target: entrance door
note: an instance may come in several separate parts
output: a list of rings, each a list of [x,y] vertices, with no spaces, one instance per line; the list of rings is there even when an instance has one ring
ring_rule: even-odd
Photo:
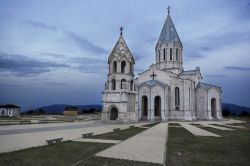
[[[113,107],[110,112],[110,120],[117,120],[118,116],[118,112],[117,108]]]
[[[142,115],[143,119],[146,119],[148,114],[148,100],[147,96],[143,96],[142,99],[142,107],[141,105],[142,111]]]
[[[160,117],[161,115],[161,100],[160,96],[156,96],[154,102],[154,112],[155,116],[156,116]]]
[[[216,118],[216,100],[217,99],[213,98],[211,100],[211,114],[213,118]]]

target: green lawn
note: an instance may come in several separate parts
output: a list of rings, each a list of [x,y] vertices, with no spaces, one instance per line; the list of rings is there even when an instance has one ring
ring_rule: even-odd
[[[0,165],[3,166],[69,166],[84,158],[86,158],[93,155],[94,154],[111,146],[112,144],[89,143],[77,142],[67,141],[65,142],[59,143],[57,144],[39,147],[36,147],[18,151],[7,153],[0,154]]]
[[[103,139],[119,140],[124,140],[137,134],[140,132],[144,131],[146,129],[142,128],[134,127],[133,128],[129,128],[127,129],[114,132],[113,132],[97,135],[90,138]]]
[[[167,146],[167,154],[166,161],[167,165],[174,166],[174,165],[193,166],[223,165],[232,166],[245,166],[250,165],[250,125],[246,124],[247,129],[239,129],[232,131],[224,131],[207,127],[202,129],[210,131],[214,133],[222,136],[221,138],[209,137],[202,137],[194,136],[183,128],[169,128],[169,136]]]

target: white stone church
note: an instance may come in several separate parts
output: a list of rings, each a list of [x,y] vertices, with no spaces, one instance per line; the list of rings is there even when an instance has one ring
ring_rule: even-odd
[[[169,11],[155,48],[155,64],[152,64],[148,69],[141,73],[138,73],[138,78],[134,79],[134,69],[135,61],[123,37],[122,28],[118,41],[108,57],[109,71],[108,76],[103,93],[103,101],[102,120],[115,120],[119,122],[137,122],[141,120],[160,120],[164,121],[173,120],[205,120],[222,119],[221,108],[221,95],[222,91],[220,87],[201,82],[203,78],[199,66],[194,70],[185,71],[183,68],[183,46],[170,15]]]

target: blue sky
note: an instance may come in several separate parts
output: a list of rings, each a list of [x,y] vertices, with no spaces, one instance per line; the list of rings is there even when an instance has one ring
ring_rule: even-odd
[[[23,1],[15,0],[0,0],[0,103],[13,103],[26,108],[30,108],[57,103],[76,104],[101,104],[101,94],[107,74],[107,60],[109,53],[118,39],[120,26],[124,27],[124,37],[136,61],[136,73],[147,69],[154,61],[154,48],[167,14],[167,6],[171,5],[171,15],[184,47],[184,70],[191,70],[199,66],[204,77],[203,82],[214,84],[221,86],[223,91],[223,102],[232,103],[250,107],[250,0],[244,0],[157,0],[153,1],[147,0],[128,0],[124,1],[118,0],[106,0],[102,1],[92,0],[45,0],[41,1],[27,0]]]

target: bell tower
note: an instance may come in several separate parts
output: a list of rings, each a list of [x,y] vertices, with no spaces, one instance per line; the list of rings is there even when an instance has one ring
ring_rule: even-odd
[[[116,42],[115,46],[111,52],[108,59],[109,71],[108,70],[107,80],[105,84],[105,88],[103,92],[103,103],[102,120],[116,120],[121,121],[136,120],[135,107],[135,100],[136,92],[134,86],[134,66],[135,62],[133,57],[123,37],[123,26],[120,29],[120,35],[117,42]],[[114,114],[114,110],[116,110],[115,112]]]
[[[158,69],[167,70],[169,70],[177,74],[178,74],[183,71],[183,65],[182,67],[183,61],[183,48],[182,44],[170,15],[170,7],[168,7],[168,14],[162,29],[155,48],[155,52],[156,64]]]

